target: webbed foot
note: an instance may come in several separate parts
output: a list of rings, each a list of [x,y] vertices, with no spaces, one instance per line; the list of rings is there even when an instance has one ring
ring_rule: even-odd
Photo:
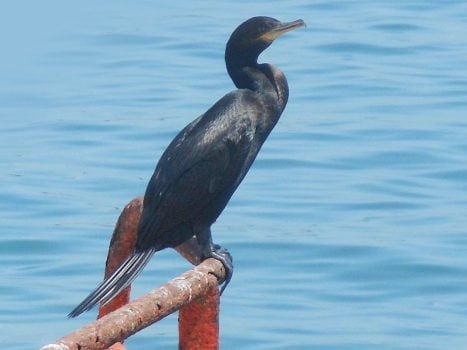
[[[232,256],[228,250],[224,248],[217,244],[212,244],[209,256],[215,259],[221,261],[224,266],[226,273],[225,279],[222,286],[220,292],[221,295],[229,283],[232,277],[233,273],[233,260]]]

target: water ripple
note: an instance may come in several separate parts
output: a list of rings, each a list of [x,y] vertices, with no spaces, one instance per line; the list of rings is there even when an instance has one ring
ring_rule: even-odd
[[[371,44],[354,42],[341,42],[339,43],[335,43],[317,46],[318,49],[326,52],[335,53],[353,53],[369,55],[379,55],[383,56],[394,55],[408,55],[421,52],[433,51],[435,48],[433,47],[421,45],[414,46],[414,45],[404,47],[388,46]]]

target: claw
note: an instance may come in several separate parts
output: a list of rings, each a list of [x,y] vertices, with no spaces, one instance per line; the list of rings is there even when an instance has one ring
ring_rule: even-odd
[[[212,247],[210,256],[215,259],[221,261],[224,266],[226,273],[225,279],[221,288],[220,293],[221,295],[229,283],[233,275],[233,259],[229,251],[219,245],[215,244]]]

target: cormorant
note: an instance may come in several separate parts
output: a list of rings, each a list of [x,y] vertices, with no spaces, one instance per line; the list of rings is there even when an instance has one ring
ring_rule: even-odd
[[[225,56],[227,70],[237,89],[225,95],[206,112],[188,125],[175,137],[161,157],[145,192],[142,216],[138,228],[136,245],[133,253],[111,276],[106,279],[68,315],[74,317],[100,303],[106,303],[132,282],[145,266],[155,252],[168,247],[174,247],[195,236],[203,252],[203,258],[213,257],[221,261],[226,269],[226,279],[222,291],[229,282],[233,272],[232,259],[228,251],[212,242],[210,226],[214,223],[245,176],[264,142],[277,122],[287,103],[289,90],[285,75],[273,65],[257,63],[258,56],[280,35],[305,25],[302,19],[284,24],[274,18],[260,16],[249,19],[240,25],[232,34],[226,45]]]

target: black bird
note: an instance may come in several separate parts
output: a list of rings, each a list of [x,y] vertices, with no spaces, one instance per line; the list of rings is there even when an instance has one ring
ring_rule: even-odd
[[[225,57],[227,70],[237,89],[225,95],[206,112],[188,125],[179,133],[164,152],[146,189],[143,210],[137,233],[137,240],[134,252],[111,276],[106,279],[80,304],[68,316],[74,317],[100,303],[106,303],[133,281],[146,265],[154,253],[168,247],[175,247],[195,235],[203,253],[202,258],[214,257],[224,264],[227,274],[223,289],[230,281],[233,271],[232,259],[228,251],[212,242],[210,227],[216,220],[245,176],[264,142],[277,122],[287,103],[289,91],[285,76],[279,69],[269,64],[257,64],[258,56],[280,35],[305,25],[302,20],[284,23],[269,17],[253,17],[241,24],[232,34],[226,46]]]

